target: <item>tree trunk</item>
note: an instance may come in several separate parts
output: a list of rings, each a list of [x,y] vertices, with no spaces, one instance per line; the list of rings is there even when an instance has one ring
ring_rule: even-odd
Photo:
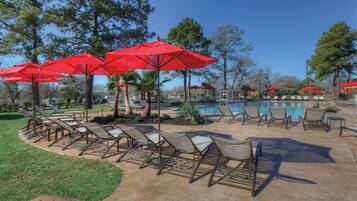
[[[93,107],[93,103],[92,99],[93,93],[93,79],[94,81],[93,77],[94,79],[93,75],[91,75],[88,77],[87,84],[87,95],[86,100],[87,98],[87,107],[88,109],[92,109]]]
[[[188,74],[188,92],[189,102],[191,102],[191,72],[189,69]]]
[[[125,83],[125,89],[124,93],[125,101],[125,114],[128,115],[132,114],[132,111],[129,103],[129,99],[128,84],[130,83]]]
[[[336,100],[340,99],[339,98],[339,73],[340,75],[339,70],[337,70],[336,75],[337,73],[336,78],[336,92],[337,90],[336,96]]]
[[[34,105],[38,106],[40,105],[40,100],[39,87],[38,83],[32,83],[33,102],[34,106],[32,107],[36,106]],[[32,50],[37,50],[38,46],[38,39],[37,30],[34,24],[32,24],[32,29],[33,43]],[[33,53],[37,51],[33,51],[32,53],[32,57],[31,59],[32,63],[38,64],[38,55],[35,53]]]
[[[146,96],[146,104],[144,109],[141,115],[143,117],[150,117],[151,115],[151,101],[152,95],[151,93],[147,93]]]
[[[183,71],[184,75],[184,80],[183,78],[184,86],[184,101],[186,104],[187,100],[187,74],[186,70]]]
[[[114,113],[113,115],[116,119],[119,115],[119,91],[117,88],[115,93],[114,108]]]
[[[226,90],[227,86],[227,59],[225,55],[224,58],[223,69],[223,73],[224,79],[223,77],[224,81],[224,90]]]

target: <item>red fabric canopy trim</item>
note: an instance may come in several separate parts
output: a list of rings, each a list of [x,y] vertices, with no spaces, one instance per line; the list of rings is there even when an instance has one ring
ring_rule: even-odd
[[[351,81],[349,82],[343,83],[338,86],[342,87],[350,87],[357,86],[357,81]]]

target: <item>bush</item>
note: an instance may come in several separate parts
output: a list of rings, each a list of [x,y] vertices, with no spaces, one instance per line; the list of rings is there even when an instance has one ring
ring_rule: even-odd
[[[313,108],[318,109],[320,108],[320,103],[318,101],[314,103],[316,104],[313,105]]]
[[[179,111],[181,112],[183,118],[187,121],[191,122],[191,124],[196,125],[198,124],[200,118],[199,117],[198,112],[194,106],[193,104],[189,103],[184,103],[179,107]]]
[[[28,110],[32,105],[32,103],[28,102],[24,102],[23,105],[24,109]]]
[[[340,110],[335,106],[327,106],[329,107],[325,108],[325,112],[336,113]]]
[[[71,101],[69,96],[66,96],[65,99],[65,108],[68,109],[70,105]]]

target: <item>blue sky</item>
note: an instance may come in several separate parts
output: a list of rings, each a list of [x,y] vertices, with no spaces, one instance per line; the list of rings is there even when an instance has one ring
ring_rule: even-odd
[[[185,17],[190,17],[201,23],[205,34],[208,38],[220,25],[228,24],[232,24],[237,26],[241,29],[245,30],[244,41],[252,43],[254,47],[251,56],[257,63],[260,67],[270,66],[273,70],[282,74],[298,76],[297,77],[303,80],[305,69],[305,60],[313,54],[315,45],[320,35],[337,21],[344,21],[352,27],[357,29],[357,0],[246,0],[244,1],[238,0],[150,0],[151,4],[155,7],[155,11],[149,17],[149,29],[157,33],[160,37],[165,38],[172,27],[176,25]],[[180,80],[176,79],[166,84],[165,88],[170,88],[181,84]],[[106,78],[98,75],[95,79],[96,84],[104,85]],[[15,59],[1,62],[3,67],[12,64]],[[199,84],[196,79],[193,84]]]

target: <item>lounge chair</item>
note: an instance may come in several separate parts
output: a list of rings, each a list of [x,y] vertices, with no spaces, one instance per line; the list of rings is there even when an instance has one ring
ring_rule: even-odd
[[[296,99],[295,95],[291,95],[290,98],[292,101],[295,101]]]
[[[317,96],[313,96],[313,100],[316,101],[320,100],[319,99],[319,97]]]
[[[33,131],[34,135],[39,137],[38,139],[33,142],[35,143],[45,138],[47,138],[48,143],[49,142],[51,138],[51,134],[54,134],[55,132],[55,136],[57,136],[59,131],[62,129],[56,125],[52,123],[52,121],[41,119],[35,116],[30,116],[31,119],[34,123],[34,127]]]
[[[137,110],[143,109],[145,106],[146,105],[142,105],[140,104],[141,105],[134,103],[134,101],[133,100],[129,99],[129,104],[132,109]]]
[[[303,96],[303,100],[306,101],[310,100],[309,99],[309,97],[307,96]]]
[[[300,101],[303,100],[302,96],[298,95],[297,97],[296,95],[296,99]]]
[[[318,100],[320,101],[324,101],[324,99],[325,101],[324,96],[318,96]]]
[[[48,145],[49,147],[68,136],[72,139],[71,142],[66,145],[62,148],[62,150],[66,150],[65,149],[79,140],[85,137],[86,137],[86,142],[88,145],[88,136],[87,134],[88,130],[83,126],[81,122],[71,121],[73,122],[66,122],[60,119],[54,119],[48,119],[51,121],[55,124],[61,128],[61,137],[58,138],[57,133],[55,136],[55,141]],[[67,135],[64,134],[65,130],[67,133]]]
[[[106,143],[106,149],[104,153],[102,154],[101,158],[103,159],[108,152],[116,145],[117,145],[117,152],[119,152],[119,144],[120,140],[127,137],[120,128],[110,125],[104,126],[97,123],[88,123],[82,125],[88,130],[87,135],[94,135],[95,139],[90,142],[85,146],[84,146],[79,154],[79,156],[83,154],[89,147],[93,146],[93,144]],[[114,142],[109,146],[110,141]]]
[[[76,116],[77,114],[81,119],[83,115],[84,117],[84,112],[82,111],[64,111],[60,110],[57,106],[50,104],[46,105],[51,108],[51,111],[52,109],[54,113],[52,114],[72,114],[75,118]]]
[[[323,127],[327,132],[329,128],[327,124],[326,125],[324,121],[325,113],[327,113],[323,110],[309,109],[307,109],[306,108],[304,117],[300,116],[299,118],[303,125],[304,130],[307,130],[307,126],[306,124],[316,123],[316,125],[320,123],[321,123]]]
[[[278,100],[280,98],[278,96],[274,96],[273,99],[274,100]]]
[[[267,118],[267,114],[260,114],[260,113],[257,107],[248,107],[244,106],[243,108],[244,112],[242,125],[244,125],[246,121],[250,120],[251,119],[259,119],[258,126],[259,126],[262,120],[265,119],[266,122]]]
[[[216,160],[215,165],[208,182],[209,187],[218,182],[221,181],[223,182],[225,178],[229,178],[228,180],[234,181],[234,179],[240,178],[236,183],[239,185],[248,185],[251,181],[251,186],[250,188],[252,197],[256,196],[255,195],[256,177],[257,172],[258,160],[261,153],[261,147],[260,143],[254,142],[249,141],[251,140],[245,140],[241,141],[233,139],[224,139],[215,137],[211,137],[212,141],[218,152],[218,156]],[[228,165],[230,160],[239,162],[238,166],[232,166],[234,167]],[[215,173],[219,173],[224,176],[222,176],[214,182]],[[247,180],[247,182],[242,182],[241,177]]]
[[[186,168],[193,170],[188,183],[192,183],[195,180],[194,177],[207,152],[208,148],[212,141],[209,137],[199,136],[195,136],[191,138],[185,134],[181,133],[172,133],[160,132],[159,135],[163,137],[166,141],[173,149],[169,156],[163,163],[156,175],[160,175],[166,166],[170,166],[171,169],[182,170],[182,165],[174,159],[180,158],[181,159],[188,159],[185,157],[181,157],[181,154],[188,155],[192,155],[192,166]],[[188,165],[187,163],[184,164]],[[203,175],[199,176],[202,177]]]
[[[282,100],[286,101],[285,100],[287,99],[286,96],[282,96],[281,99]]]
[[[45,118],[50,119],[59,119],[74,120],[74,118],[73,114],[50,114],[45,111],[41,108],[37,106],[35,106],[35,111],[39,113],[45,117]]]
[[[281,120],[284,125],[285,123],[285,128],[287,128],[289,123],[291,123],[291,115],[288,115],[286,109],[284,108],[269,108],[270,113],[271,117],[270,121],[269,119],[268,127],[270,127],[271,123],[272,123],[276,120]]]
[[[151,158],[152,155],[159,149],[161,144],[164,142],[156,131],[148,133],[144,133],[142,132],[138,129],[134,127],[130,128],[126,128],[124,131],[123,129],[125,135],[126,134],[129,138],[131,140],[129,149],[122,154],[116,162],[119,162],[123,160],[125,156],[129,154],[129,155],[133,156],[126,160],[127,161],[132,162],[131,159],[135,161],[139,161],[141,162],[140,167],[140,168],[144,168],[147,164]],[[142,161],[139,160],[143,158],[145,159]],[[144,151],[143,147],[147,147]]]
[[[227,105],[219,105],[218,108],[222,115],[216,120],[216,122],[220,121],[222,118],[226,117],[230,118],[230,122],[228,123],[230,123],[240,115],[243,115],[243,113],[237,112],[232,112],[229,106]]]

